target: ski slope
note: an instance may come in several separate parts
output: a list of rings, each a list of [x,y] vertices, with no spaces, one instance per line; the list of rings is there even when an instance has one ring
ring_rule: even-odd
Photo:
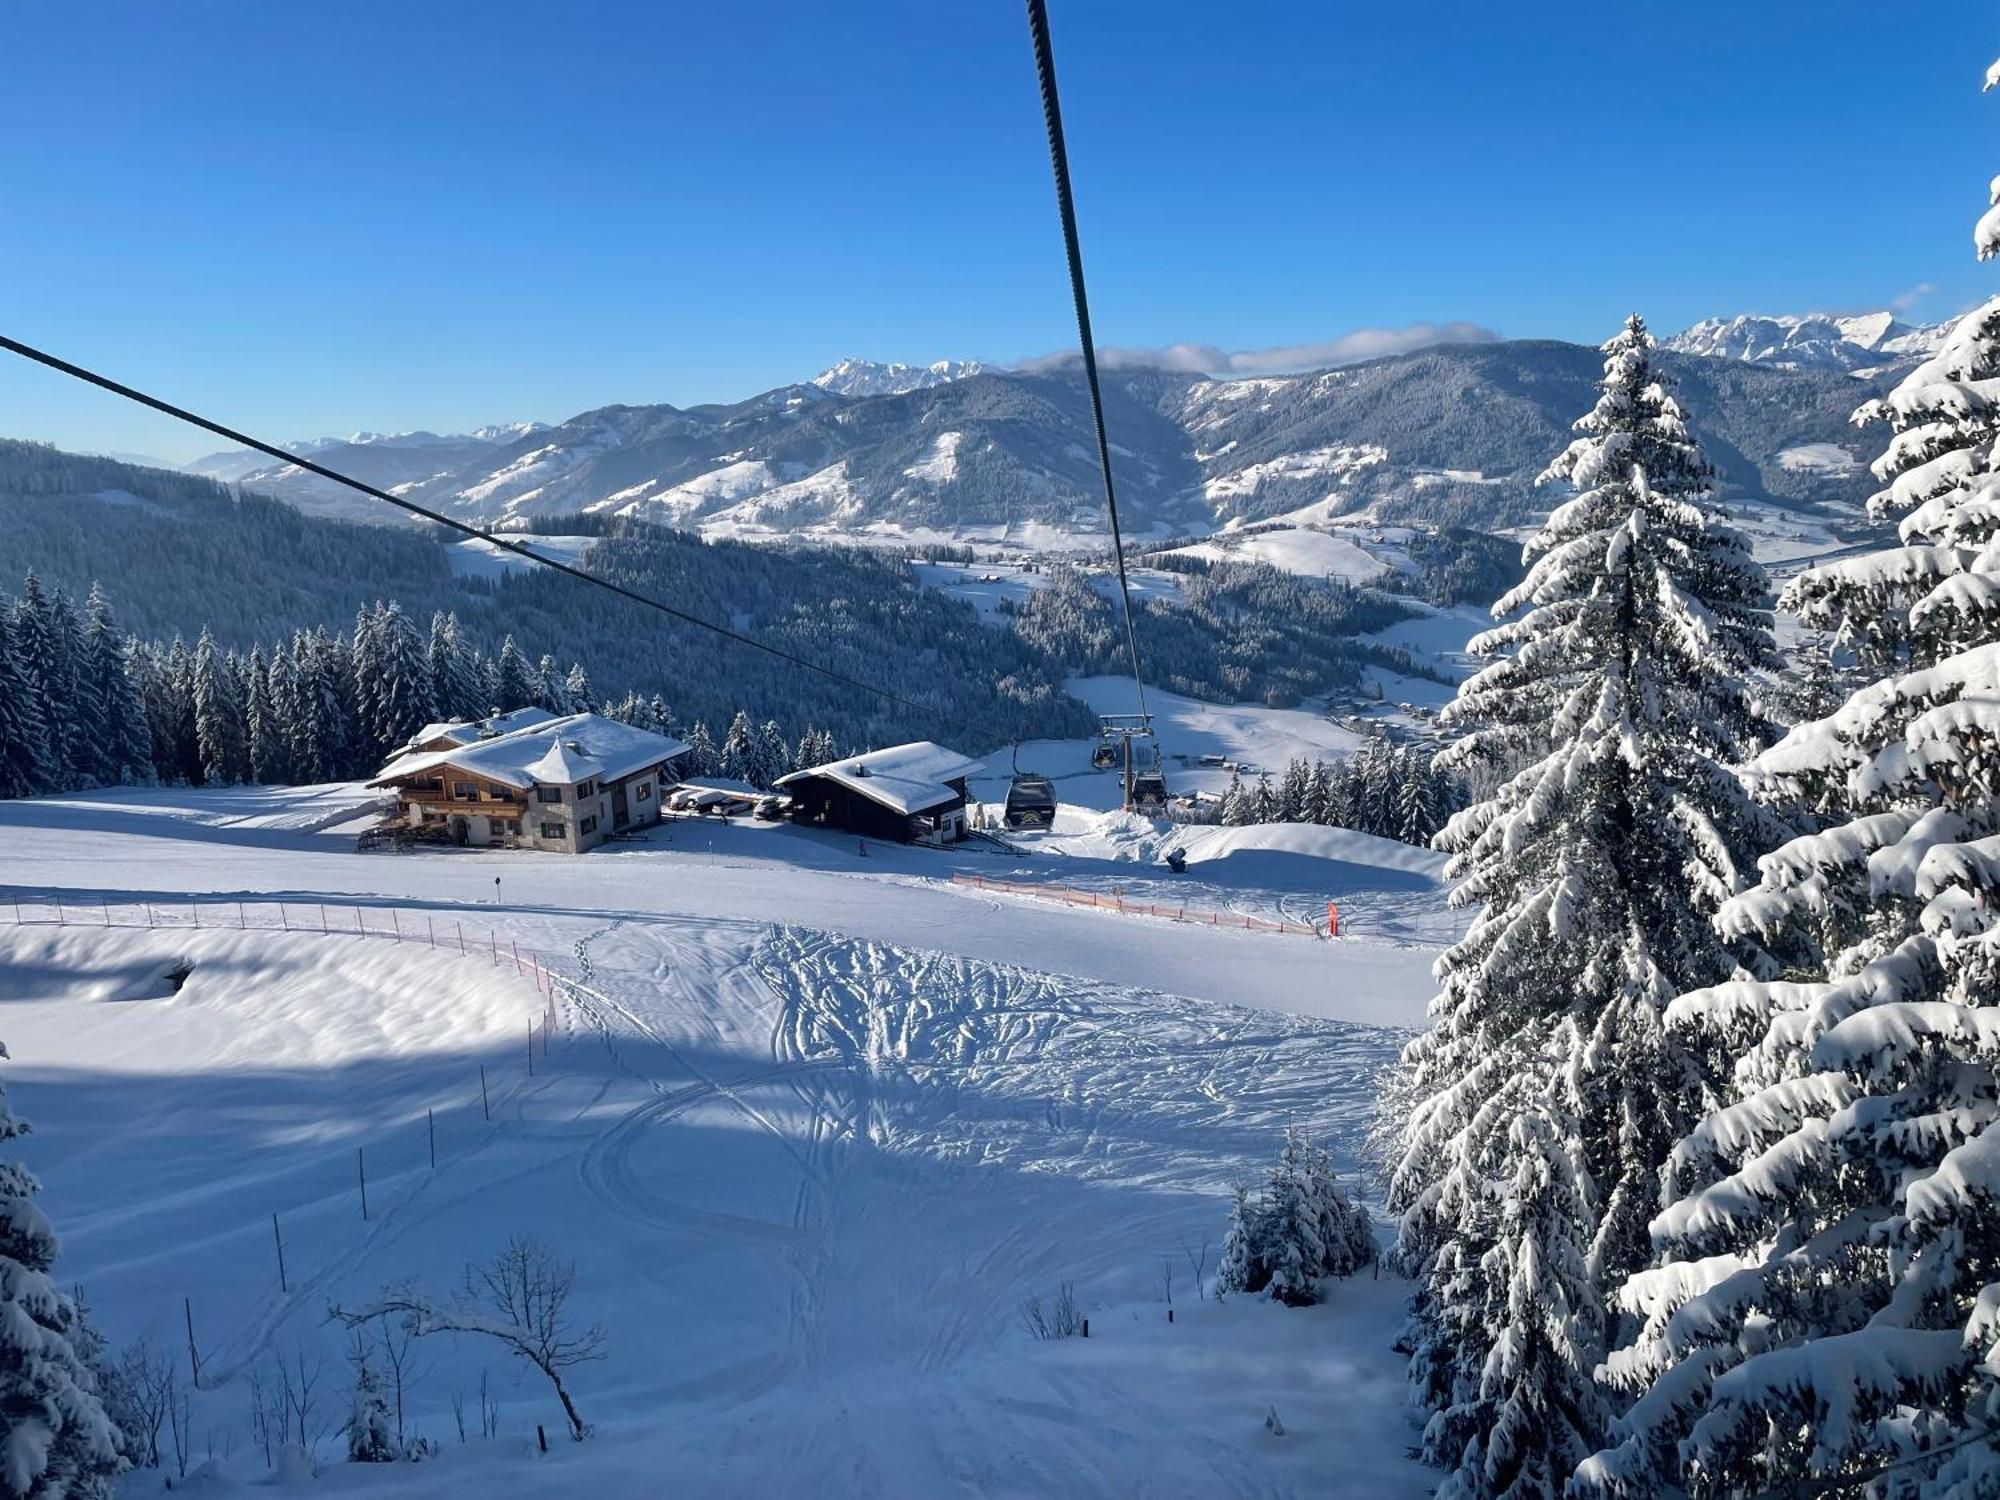
[[[1044,851],[908,851],[767,825],[685,822],[583,859],[522,853],[356,854],[340,814],[372,800],[350,789],[121,792],[0,805],[0,995],[14,1101],[38,1126],[27,1153],[66,1245],[60,1274],[80,1284],[117,1341],[143,1332],[182,1355],[191,1307],[203,1362],[195,1442],[243,1483],[266,1475],[248,1425],[249,1379],[275,1356],[325,1360],[323,1463],[339,1457],[340,1343],[323,1314],[405,1277],[447,1291],[464,1264],[531,1230],[577,1264],[580,1316],[610,1327],[609,1356],[571,1382],[596,1436],[572,1446],[543,1387],[469,1339],[424,1343],[411,1423],[443,1448],[436,1462],[323,1476],[346,1493],[374,1496],[917,1495],[1423,1495],[1393,1338],[1403,1286],[1347,1282],[1318,1310],[1200,1299],[1190,1254],[1213,1271],[1231,1185],[1261,1172],[1290,1123],[1326,1140],[1352,1172],[1380,1070],[1421,1012],[1441,895],[1433,855],[1332,829],[1198,829],[1185,891],[1250,905],[1331,889],[1378,910],[1382,931],[1335,945],[990,898],[950,882],[954,870],[1117,883],[1162,879],[1139,820],[1069,812]],[[1073,1281],[1093,1337],[1043,1345],[1022,1331],[1020,1306]],[[486,1373],[503,1408],[499,1438],[459,1443],[451,1410]],[[566,976],[551,998],[514,949]],[[530,1076],[526,1037],[544,1016],[552,1025]]]

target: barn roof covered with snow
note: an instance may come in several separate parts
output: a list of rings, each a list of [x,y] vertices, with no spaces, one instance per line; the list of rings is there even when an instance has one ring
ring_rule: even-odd
[[[781,788],[812,779],[825,779],[902,814],[916,814],[960,799],[961,791],[947,783],[963,780],[983,769],[983,764],[929,740],[890,747],[796,771],[778,779],[775,785]]]
[[[390,761],[368,785],[381,786],[451,769],[524,790],[538,783],[572,785],[592,777],[614,781],[675,758],[689,749],[684,742],[591,713],[546,719],[508,733],[451,748],[403,754]]]

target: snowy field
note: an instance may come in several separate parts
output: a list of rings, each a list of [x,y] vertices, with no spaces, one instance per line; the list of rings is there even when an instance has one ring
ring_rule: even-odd
[[[1233,536],[1227,531],[1219,532],[1213,539],[1178,549],[1178,554],[1207,560],[1265,564],[1299,576],[1340,580],[1353,585],[1374,581],[1391,570],[1392,562],[1367,546],[1360,532],[1299,527],[1260,530],[1247,535]]]
[[[560,1412],[537,1380],[470,1339],[422,1344],[411,1424],[442,1446],[437,1462],[376,1472],[335,1464],[319,1483],[345,1493],[389,1496],[900,1495],[1423,1495],[1399,1361],[1387,1346],[1405,1288],[1391,1280],[1344,1283],[1326,1308],[1200,1300],[1189,1253],[1213,1270],[1230,1186],[1261,1173],[1290,1122],[1327,1141],[1351,1173],[1380,1068],[1422,1012],[1434,950],[1454,933],[1431,854],[1330,829],[1185,830],[1189,875],[1166,873],[1162,829],[1074,808],[1029,852],[907,850],[759,823],[682,822],[582,859],[523,852],[353,853],[360,792],[337,788],[105,794],[0,804],[0,991],[14,1100],[38,1125],[27,1152],[66,1244],[61,1276],[82,1285],[117,1341],[145,1332],[184,1359],[186,1298],[204,1362],[194,1441],[246,1483],[265,1482],[248,1424],[249,1380],[276,1356],[326,1361],[319,1425],[336,1425],[347,1376],[324,1309],[405,1277],[441,1291],[513,1233],[535,1231],[577,1266],[580,1316],[608,1324],[609,1354],[572,1381],[594,1440],[559,1441]],[[1336,943],[1072,909],[953,884],[967,874],[1126,888],[1259,912],[1338,897],[1359,935]],[[1039,1344],[1022,1331],[1020,1304],[1074,1282],[1092,1337]],[[526,1034],[549,1002],[513,945],[576,981],[556,988],[551,1038],[528,1076]],[[473,1405],[484,1372],[502,1408],[498,1439],[458,1442],[453,1397]],[[287,1286],[278,1286],[272,1214],[287,1247]],[[367,1167],[370,1217],[361,1217],[356,1152]]]
[[[486,541],[468,540],[445,544],[447,563],[453,574],[494,581],[505,575],[534,565],[520,555]],[[573,566],[581,566],[584,555],[601,538],[588,536],[509,533],[508,540],[527,547],[538,555]]]

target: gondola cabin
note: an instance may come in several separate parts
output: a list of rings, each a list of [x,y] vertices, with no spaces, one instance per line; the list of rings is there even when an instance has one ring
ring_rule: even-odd
[[[1022,773],[1013,778],[1006,796],[1003,812],[1003,825],[1011,830],[1045,830],[1052,827],[1058,805],[1052,782],[1046,777]]]
[[[801,825],[837,829],[863,837],[908,843],[953,843],[965,838],[969,777],[982,769],[982,763],[927,740],[886,748],[794,772],[778,780],[775,788],[789,795],[791,820]]]

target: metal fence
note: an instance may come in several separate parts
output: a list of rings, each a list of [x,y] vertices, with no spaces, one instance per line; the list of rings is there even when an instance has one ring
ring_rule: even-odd
[[[1119,894],[1108,894],[1071,887],[995,880],[980,875],[954,874],[952,882],[995,892],[1028,897],[1075,907],[1086,907],[1218,928],[1319,937],[1327,935],[1324,925],[1280,918],[1268,918],[1184,904],[1169,905],[1131,900]]]

